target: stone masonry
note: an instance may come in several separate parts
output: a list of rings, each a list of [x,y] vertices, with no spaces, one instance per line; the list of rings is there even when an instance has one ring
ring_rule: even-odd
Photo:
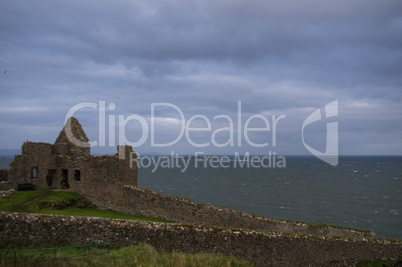
[[[52,244],[56,246],[63,244],[84,244],[87,237],[110,242],[113,247],[123,247],[143,242],[151,244],[160,252],[167,252],[176,251],[188,253],[214,253],[234,256],[248,261],[258,266],[353,266],[357,261],[382,258],[396,258],[402,255],[402,241],[396,241],[372,238],[352,237],[340,237],[320,235],[304,235],[266,231],[177,224],[99,218],[10,213],[0,212],[0,246],[4,247],[14,243],[20,244],[25,242],[31,246],[38,246],[42,244]]]
[[[54,144],[26,142],[22,145],[22,154],[15,156],[7,175],[10,186],[16,190],[28,187],[39,189],[69,189],[81,193],[85,192],[91,194],[96,194],[98,188],[104,186],[109,183],[121,182],[135,186],[137,185],[137,164],[129,162],[129,157],[132,152],[132,146],[118,146],[118,153],[114,156],[91,156],[89,141],[82,127],[76,118],[72,117],[67,121]]]

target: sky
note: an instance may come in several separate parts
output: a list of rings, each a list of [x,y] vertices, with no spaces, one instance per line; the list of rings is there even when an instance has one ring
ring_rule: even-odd
[[[306,145],[324,154],[329,143],[337,148],[340,155],[402,155],[402,2],[398,0],[285,0],[281,1],[265,0],[223,0],[141,1],[119,0],[114,1],[96,0],[43,1],[1,0],[0,5],[0,149],[17,149],[26,141],[54,143],[68,116],[72,115],[79,120],[93,145],[92,153],[114,153],[118,143],[129,143],[138,153],[221,154],[246,153],[264,155],[270,152],[285,155],[311,155]],[[307,125],[306,119],[318,109],[322,116]],[[329,116],[325,106],[336,102],[336,112]]]

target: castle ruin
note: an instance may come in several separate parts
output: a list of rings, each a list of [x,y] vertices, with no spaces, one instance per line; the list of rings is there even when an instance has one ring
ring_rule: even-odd
[[[10,163],[11,168],[6,172],[1,174],[7,177],[9,187],[16,190],[43,189],[49,188],[54,189],[70,189],[80,193],[95,194],[99,187],[105,187],[107,184],[120,182],[124,184],[137,186],[137,166],[135,161],[130,162],[130,153],[133,153],[131,146],[117,146],[118,153],[113,156],[91,156],[89,140],[78,120],[72,116],[67,121],[54,144],[44,143],[24,142],[22,146],[22,154],[15,156],[14,160]]]

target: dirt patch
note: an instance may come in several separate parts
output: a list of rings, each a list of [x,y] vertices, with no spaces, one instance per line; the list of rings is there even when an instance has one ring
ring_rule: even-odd
[[[55,193],[52,191],[48,193],[34,198],[28,201],[18,205],[14,206],[14,207],[18,208],[19,207],[24,207],[38,200],[51,195]]]

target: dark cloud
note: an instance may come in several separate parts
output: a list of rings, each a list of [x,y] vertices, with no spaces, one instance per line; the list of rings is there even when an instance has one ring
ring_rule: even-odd
[[[27,138],[51,142],[58,133],[67,111],[80,102],[115,103],[117,109],[108,111],[108,115],[123,115],[138,114],[149,120],[151,103],[168,102],[180,107],[187,119],[196,114],[202,114],[213,121],[213,117],[221,113],[236,118],[239,99],[242,104],[242,113],[246,118],[255,114],[274,115],[287,114],[280,130],[280,147],[274,148],[289,154],[307,153],[301,142],[301,126],[305,118],[316,109],[339,98],[339,114],[341,152],[356,154],[401,154],[400,141],[402,114],[399,107],[402,101],[402,52],[402,5],[399,0],[320,1],[316,0],[260,1],[146,1],[42,1],[38,2],[5,0],[0,2],[0,69],[0,92],[2,103],[0,110],[2,128],[0,148],[16,148]],[[93,139],[97,137],[97,111],[83,108],[77,115]],[[177,128],[172,120],[179,116],[171,109],[159,110],[158,116],[163,119],[160,129],[168,138],[174,136]],[[208,148],[215,153],[241,149],[231,147],[222,149]],[[188,152],[193,148],[180,144],[181,151]],[[323,127],[317,127],[317,135],[325,135]],[[208,139],[208,135],[193,135],[202,140]],[[133,136],[140,134],[132,124]],[[219,127],[221,122],[215,121],[213,127]],[[153,149],[147,144],[141,150]]]

